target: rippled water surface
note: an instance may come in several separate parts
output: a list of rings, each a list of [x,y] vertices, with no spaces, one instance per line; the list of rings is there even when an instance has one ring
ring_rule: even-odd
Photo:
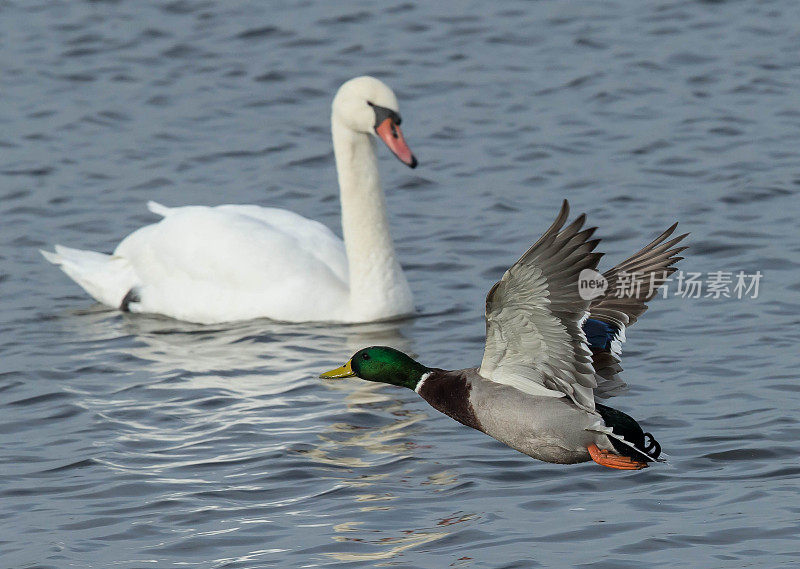
[[[798,188],[800,184],[800,6],[795,2],[386,2],[44,2],[0,1],[0,213],[0,566],[9,568],[270,567],[795,567],[800,549],[798,326]],[[763,272],[758,299],[661,298],[629,333],[624,362],[630,391],[612,401],[657,434],[670,463],[628,474],[588,464],[563,467],[534,461],[437,413],[411,391],[353,380],[326,383],[314,378],[366,344],[393,344],[440,368],[478,365],[483,350],[483,295],[502,272],[550,223],[564,197],[598,225],[610,266],[676,220],[692,235],[683,270]],[[286,325],[263,321],[207,327],[122,314],[99,307],[36,251],[55,242],[108,252],[128,231],[155,220],[143,204],[248,203],[286,207],[339,229],[338,196],[329,133],[330,99],[342,81],[363,72],[379,76],[397,90],[406,136],[422,165],[408,171],[381,147],[381,168],[396,242],[419,307],[418,318],[360,326]]]

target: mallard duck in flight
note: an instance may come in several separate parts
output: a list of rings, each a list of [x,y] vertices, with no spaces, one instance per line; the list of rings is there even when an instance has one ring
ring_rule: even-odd
[[[564,228],[570,208],[566,199],[555,222],[491,289],[486,298],[487,339],[481,367],[451,371],[425,366],[398,350],[380,345],[361,349],[343,367],[321,374],[322,378],[356,377],[413,389],[434,408],[465,425],[478,430],[533,458],[548,462],[568,464],[592,460],[606,467],[635,471],[658,459],[661,446],[630,416],[595,401],[606,385],[619,384],[619,345],[625,338],[625,328],[635,322],[672,272],[684,247],[675,247],[686,235],[671,238],[677,223],[637,253],[605,273],[606,291],[593,299],[582,298],[578,284],[582,271],[595,270],[602,254],[593,252],[600,240],[591,238],[596,228],[583,229],[586,215],[581,215]],[[628,275],[635,275],[643,285],[618,296],[619,284]]]

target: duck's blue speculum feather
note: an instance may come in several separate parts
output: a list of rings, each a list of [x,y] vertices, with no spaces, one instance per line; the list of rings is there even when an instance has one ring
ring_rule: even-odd
[[[619,333],[619,329],[614,325],[592,318],[587,318],[582,327],[590,347],[595,350],[610,351],[611,347],[611,342],[615,340]]]

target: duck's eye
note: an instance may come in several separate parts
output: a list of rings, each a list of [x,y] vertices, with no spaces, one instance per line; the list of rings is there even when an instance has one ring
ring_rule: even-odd
[[[369,360],[370,358],[369,354],[365,353],[363,354],[362,355],[362,360]]]

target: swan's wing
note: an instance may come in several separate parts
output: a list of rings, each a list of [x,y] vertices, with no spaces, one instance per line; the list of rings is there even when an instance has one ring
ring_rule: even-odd
[[[335,305],[347,295],[347,261],[343,243],[326,226],[288,211],[252,206],[223,206],[219,207],[187,206],[169,209],[163,220],[132,233],[117,248],[114,254],[128,259],[137,274],[141,301],[131,311],[157,312],[186,320],[205,322],[252,318],[254,314],[274,314],[276,318],[291,319],[292,305],[312,314],[318,305]]]
[[[347,261],[342,241],[326,226],[287,210],[244,205],[226,205],[217,207],[189,206],[170,208],[161,222],[140,229],[121,242],[114,253],[130,259],[140,259],[139,270],[145,270],[148,265],[155,271],[161,264],[172,278],[179,275],[192,279],[226,282],[241,288],[265,286],[279,275],[290,279],[295,270],[314,277],[318,271],[329,272],[346,283],[347,277]],[[315,270],[310,265],[319,266]]]
[[[327,265],[342,282],[348,282],[348,265],[343,241],[331,231],[329,227],[317,221],[306,218],[289,210],[278,208],[270,208],[253,205],[223,205],[216,208],[221,211],[248,216],[283,232],[290,232],[297,241],[305,244],[305,249]]]
[[[565,199],[557,219],[545,233],[503,276],[492,288],[486,299],[486,318],[487,336],[484,356],[479,371],[482,376],[492,381],[509,385],[526,392],[538,395],[568,396],[579,406],[590,411],[594,410],[593,389],[596,385],[591,356],[581,326],[588,313],[589,301],[581,298],[578,287],[579,273],[585,269],[595,269],[602,254],[592,252],[600,240],[590,239],[595,228],[582,230],[585,214],[564,228],[570,210]]]
[[[671,238],[677,226],[676,222],[642,249],[603,274],[607,284],[605,293],[591,302],[589,317],[583,327],[593,354],[593,366],[602,380],[595,394],[599,396],[612,395],[625,385],[617,375],[622,369],[620,365],[621,344],[625,341],[627,327],[633,324],[648,308],[647,303],[655,297],[659,289],[677,269],[673,265],[683,258],[677,255],[688,247],[674,247],[689,234],[684,234]]]

